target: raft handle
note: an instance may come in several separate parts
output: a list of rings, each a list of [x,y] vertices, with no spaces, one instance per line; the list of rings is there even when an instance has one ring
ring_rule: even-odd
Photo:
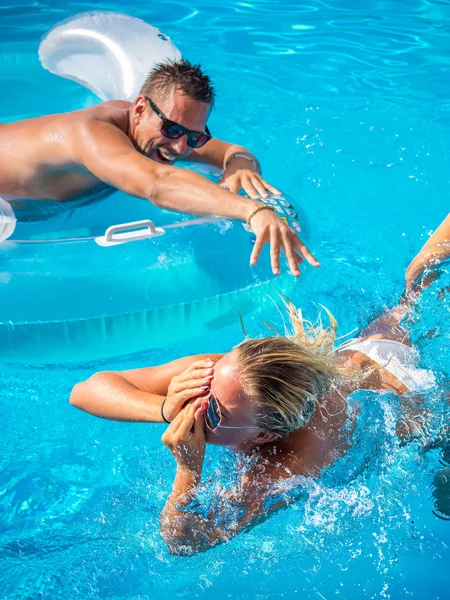
[[[119,224],[111,226],[106,230],[105,235],[95,238],[95,242],[102,247],[107,247],[150,238],[164,235],[165,231],[163,228],[157,227],[155,225],[151,220],[143,220],[132,222]]]

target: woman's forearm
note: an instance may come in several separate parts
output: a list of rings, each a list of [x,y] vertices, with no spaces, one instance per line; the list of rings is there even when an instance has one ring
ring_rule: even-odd
[[[196,501],[196,497],[200,476],[178,469],[171,493],[161,514],[160,528],[162,536],[172,554],[179,555],[191,555],[197,552],[204,551],[226,539],[225,535],[214,528],[209,521],[194,511],[192,506]]]
[[[103,372],[96,374],[86,381],[79,383],[73,388],[70,399],[72,405],[95,416],[106,419],[118,421],[145,422],[162,422],[161,413],[161,405],[165,397],[143,391],[116,373]]]

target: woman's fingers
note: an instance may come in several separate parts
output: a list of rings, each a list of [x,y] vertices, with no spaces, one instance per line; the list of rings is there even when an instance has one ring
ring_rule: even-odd
[[[208,384],[203,386],[186,390],[177,394],[178,403],[186,404],[189,400],[193,400],[206,393],[209,389]]]
[[[180,374],[180,376],[184,376],[182,375],[188,376],[189,373],[192,373],[198,370],[206,369],[210,369],[214,367],[214,363],[210,358],[206,358],[201,360],[195,361],[186,369]]]
[[[186,408],[180,411],[174,418],[169,425],[162,437],[162,441],[168,445],[172,439],[177,433],[180,426],[183,421]]]
[[[165,416],[171,422],[187,402],[204,394],[209,390],[214,374],[214,362],[209,358],[197,361],[193,361],[186,370],[178,375],[173,377],[169,386],[165,408]]]
[[[208,377],[212,379],[214,372],[214,363],[211,361],[198,361],[181,373],[173,378],[172,382],[176,389],[173,391],[181,391],[186,387],[186,383]]]
[[[176,393],[182,393],[185,391],[191,390],[196,388],[205,386],[209,386],[213,377],[214,376],[208,376],[197,379],[192,379],[181,382],[178,384],[179,392]]]
[[[205,443],[205,430],[204,413],[205,409],[202,402],[199,407],[195,410],[194,419],[194,423],[193,432],[194,438],[197,443]]]
[[[193,427],[195,411],[202,404],[197,400],[186,407],[185,411],[183,411],[183,418],[181,423],[176,433],[178,439],[186,439],[190,437],[191,431]]]

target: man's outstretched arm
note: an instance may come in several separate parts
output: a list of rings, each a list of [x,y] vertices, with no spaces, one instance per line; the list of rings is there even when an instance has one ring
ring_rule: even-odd
[[[139,153],[125,134],[114,125],[94,120],[87,120],[78,124],[74,130],[73,150],[76,160],[102,181],[131,195],[149,200],[156,205],[169,210],[199,215],[214,215],[244,221],[261,204],[253,200],[233,194],[211,182],[197,173],[171,166],[160,165]],[[251,264],[256,263],[263,245],[269,241],[271,248],[271,263],[274,274],[279,274],[279,255],[281,249],[285,253],[291,270],[294,275],[299,275],[298,263],[302,261],[302,256],[315,267],[320,265],[293,230],[280,219],[272,210],[259,210],[251,220],[251,226],[257,238],[250,260]]]
[[[262,178],[260,164],[256,156],[244,147],[239,145],[229,143],[213,138],[204,146],[196,150],[186,158],[190,160],[211,164],[223,170],[223,175],[218,185],[236,194],[241,188],[252,198],[265,198],[271,195],[280,195],[280,191]]]
[[[98,178],[111,186],[119,189],[130,195],[149,200],[156,205],[169,210],[199,215],[216,215],[239,220],[245,220],[258,203],[252,200],[237,197],[220,189],[213,183],[196,173],[171,166],[161,165],[138,152],[129,139],[120,129],[111,124],[95,120],[87,120],[77,126],[74,144],[74,153],[79,162]]]

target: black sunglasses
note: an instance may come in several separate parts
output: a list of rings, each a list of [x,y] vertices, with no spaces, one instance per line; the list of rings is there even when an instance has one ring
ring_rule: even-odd
[[[190,130],[179,124],[166,118],[164,115],[156,105],[149,97],[145,96],[150,106],[155,113],[162,121],[161,132],[164,136],[170,139],[178,139],[187,134],[187,145],[193,148],[199,148],[206,144],[212,137],[207,126],[205,126],[205,132],[201,133]]]

